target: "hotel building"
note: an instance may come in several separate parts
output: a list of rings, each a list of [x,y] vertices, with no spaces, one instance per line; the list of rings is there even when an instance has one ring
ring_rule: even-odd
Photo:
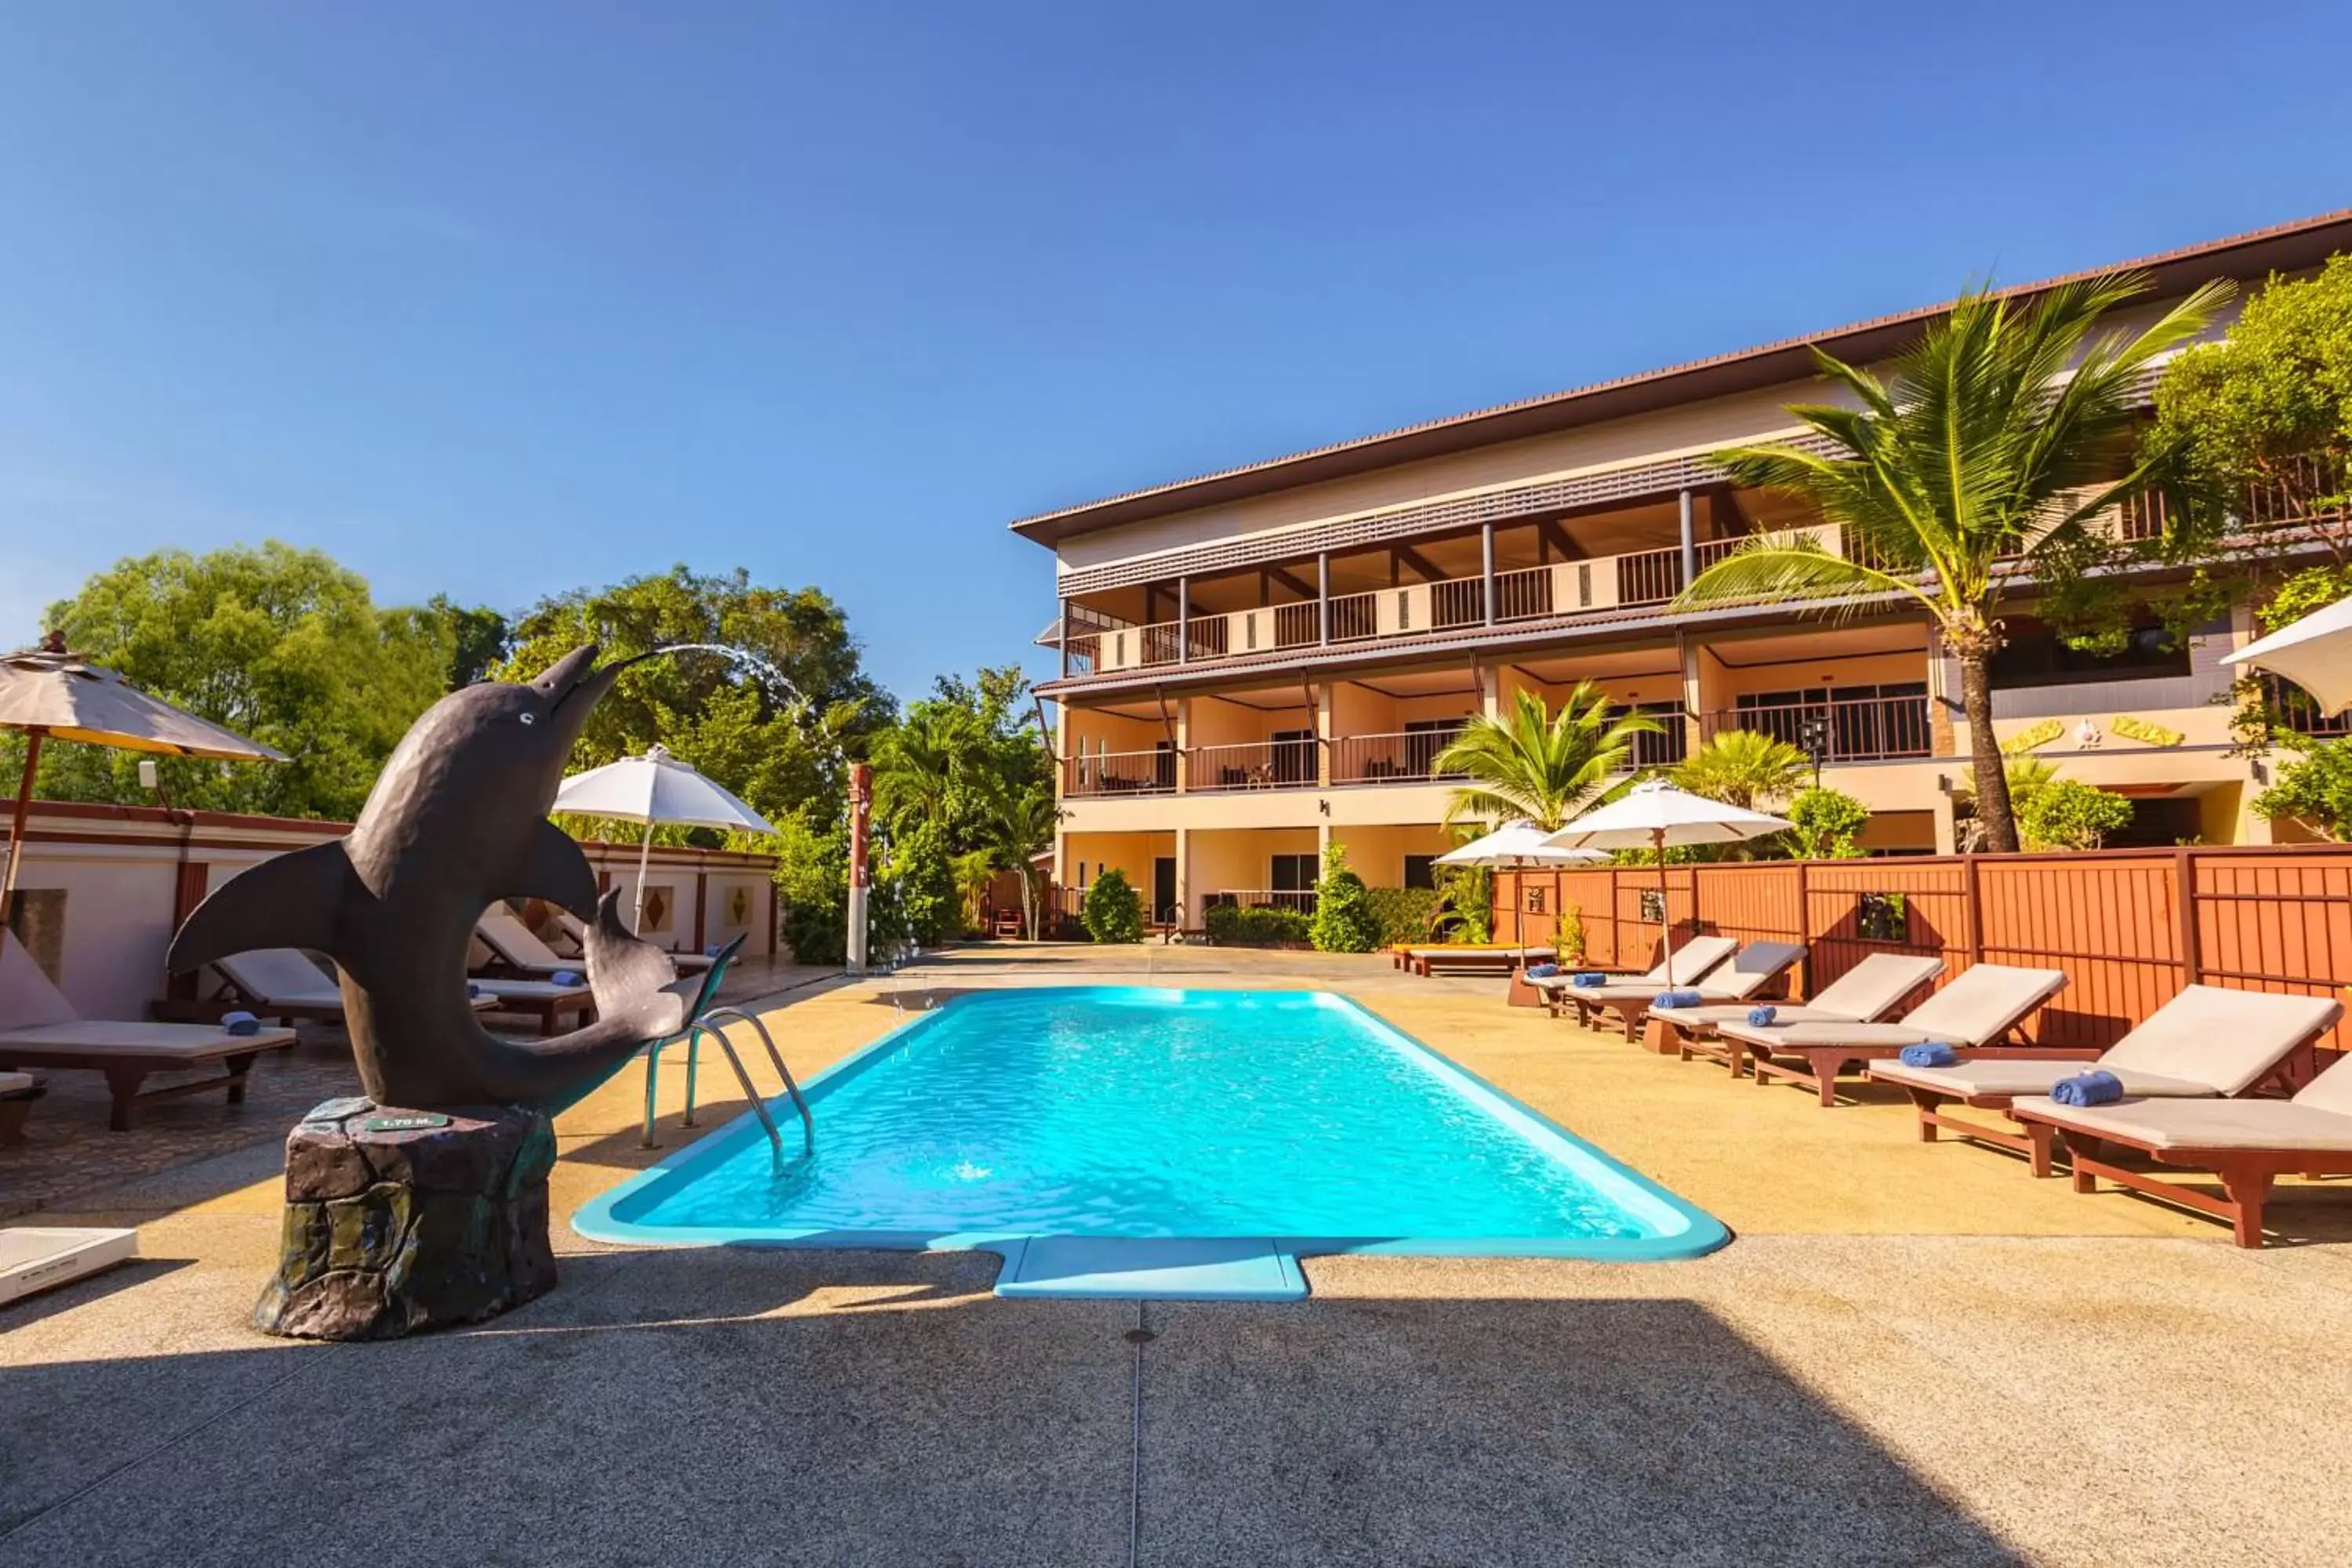
[[[1321,847],[1336,839],[1373,885],[1419,884],[1450,841],[1440,827],[1451,789],[1432,763],[1458,726],[1532,689],[1554,706],[1580,679],[1662,722],[1635,760],[1663,765],[1726,730],[1758,730],[1816,752],[1822,782],[1867,804],[1873,853],[1950,853],[1969,766],[1957,668],[1917,607],[1895,597],[1833,622],[1782,604],[1675,611],[1670,605],[1692,575],[1757,533],[1808,532],[1837,550],[1840,531],[1790,497],[1734,487],[1706,458],[1727,443],[1799,437],[1786,405],[1832,395],[1812,374],[1809,344],[1861,364],[1882,364],[1942,313],[1939,306],[1389,432],[1024,518],[1011,527],[1055,552],[1059,609],[1039,643],[1057,650],[1061,671],[1040,689],[1054,703],[1061,819],[1054,871],[1069,897],[1116,866],[1143,892],[1154,921],[1197,927],[1215,901],[1306,903]],[[2076,779],[2129,796],[2136,816],[2119,844],[2269,842],[2273,826],[2250,812],[2264,764],[2229,751],[2226,653],[2253,635],[2244,605],[2173,646],[2151,626],[2124,654],[2102,659],[2070,651],[2033,615],[2029,584],[2009,601],[1993,701],[1999,735]],[[2189,247],[2136,262],[2157,284],[2139,321],[2207,279],[2298,275],[2352,245],[2352,212]]]

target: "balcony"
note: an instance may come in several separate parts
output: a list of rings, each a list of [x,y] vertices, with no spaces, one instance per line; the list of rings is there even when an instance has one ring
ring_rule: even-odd
[[[1612,615],[1665,605],[1685,587],[1682,550],[1673,546],[1466,576],[1462,576],[1134,626],[1074,605],[1069,645],[1071,674],[1109,674],[1327,646],[1350,646],[1477,627]],[[1729,539],[1698,543],[1693,552],[1701,572],[1747,542]],[[1832,549],[1839,548],[1839,529],[1821,524],[1769,537],[1811,537]]]
[[[1823,764],[1926,758],[1935,754],[1929,700],[1923,692],[1899,695],[1752,705],[1689,715],[1668,704],[1644,704],[1634,710],[1658,721],[1661,730],[1634,737],[1631,764],[1636,771],[1671,767],[1685,760],[1695,731],[1701,742],[1731,731],[1757,731],[1810,752],[1817,733]],[[1436,762],[1455,732],[1451,727],[1346,736],[1325,742],[1305,737],[1189,748],[1181,794],[1190,795],[1262,791],[1442,784],[1463,776],[1438,771]],[[1066,761],[1063,770],[1066,799],[1179,794],[1173,752],[1161,748],[1145,752],[1088,753]],[[2343,732],[2331,722],[2321,733]]]
[[[1063,792],[1066,797],[1096,797],[1174,794],[1177,784],[1174,751],[1163,748],[1148,751],[1086,753],[1065,760],[1063,767]]]
[[[1927,757],[1933,754],[1927,696],[1924,694],[1742,707],[1708,712],[1701,717],[1702,739],[1738,729],[1758,732],[1810,752],[1808,726],[1818,726],[1822,761],[1828,763]]]

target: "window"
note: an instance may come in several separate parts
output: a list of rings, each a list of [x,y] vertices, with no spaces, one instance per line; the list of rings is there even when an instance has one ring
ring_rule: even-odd
[[[1318,856],[1310,854],[1276,854],[1271,858],[1270,889],[1276,891],[1309,891],[1316,887],[1318,879]]]
[[[1304,784],[1317,783],[1318,771],[1316,752],[1316,732],[1311,730],[1276,731],[1272,738],[1272,766],[1275,782],[1281,784]]]
[[[1434,857],[1428,855],[1408,855],[1403,858],[1403,886],[1409,889],[1434,889]]]
[[[1859,896],[1857,913],[1857,935],[1864,941],[1905,943],[1909,941],[1907,898],[1902,893],[1864,893]]]
[[[2099,655],[2069,647],[2049,627],[2032,617],[2011,616],[2008,621],[2005,645],[1992,656],[1991,680],[1996,690],[2120,680],[2184,677],[2190,673],[2189,651],[2185,640],[2175,639],[2165,628],[2152,624],[2133,628],[2123,649],[2112,655]]]
[[[1528,885],[1524,889],[1526,911],[1535,916],[1546,913],[1547,889],[1537,885]]]

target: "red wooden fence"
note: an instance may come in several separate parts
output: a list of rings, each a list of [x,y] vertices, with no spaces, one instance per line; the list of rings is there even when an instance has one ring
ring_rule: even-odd
[[[1666,901],[1677,939],[1700,931],[1752,940],[1803,941],[1811,948],[1799,994],[1820,989],[1873,951],[1927,953],[1946,959],[1945,982],[1976,961],[2064,969],[2071,984],[2028,1031],[2049,1045],[2105,1046],[2142,1020],[2187,983],[2201,982],[2254,990],[2336,994],[2352,983],[2352,845],[2097,851],[2092,853],[1727,863],[1669,867]],[[1582,921],[1589,963],[1647,967],[1658,955],[1656,867],[1616,866],[1548,872],[1497,873],[1495,931],[1498,941],[1552,942],[1564,907]],[[2352,1026],[2339,1026],[2326,1048],[2352,1051]]]

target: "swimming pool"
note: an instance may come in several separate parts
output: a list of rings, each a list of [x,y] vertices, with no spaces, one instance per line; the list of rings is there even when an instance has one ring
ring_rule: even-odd
[[[970,993],[917,1018],[809,1083],[818,1152],[778,1179],[760,1125],[748,1115],[592,1203],[573,1222],[583,1236],[617,1242],[995,1249],[1007,1258],[1001,1294],[1297,1296],[1299,1255],[1344,1251],[1559,1256],[1635,1260],[1696,1256],[1728,1239],[1721,1224],[1472,1076],[1346,998],[1324,993],[1066,987]]]

